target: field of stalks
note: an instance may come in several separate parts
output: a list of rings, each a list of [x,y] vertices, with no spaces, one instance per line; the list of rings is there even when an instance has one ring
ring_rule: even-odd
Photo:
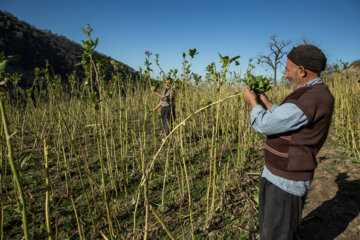
[[[238,74],[227,72],[227,67],[234,59],[220,56],[222,66],[217,70],[215,64],[209,65],[206,81],[194,83],[190,68],[194,53],[190,53],[188,62],[184,56],[183,72],[172,71],[166,75],[172,75],[176,89],[176,118],[170,135],[166,138],[161,126],[160,113],[152,111],[160,99],[150,91],[149,61],[144,72],[135,83],[130,76],[115,73],[110,79],[105,79],[100,65],[93,64],[91,57],[84,60],[87,80],[81,81],[70,74],[67,86],[62,85],[59,78],[52,79],[46,69],[38,70],[33,88],[27,91],[14,87],[11,94],[3,92],[1,100],[0,157],[0,221],[1,239],[230,239],[258,239],[257,205],[258,201],[258,181],[263,165],[262,147],[265,137],[253,131],[250,124],[250,110],[242,98],[243,85]],[[359,74],[333,73],[324,76],[324,80],[335,97],[335,110],[330,132],[347,148],[353,161],[360,162],[360,91]],[[291,90],[286,84],[282,84],[266,93],[273,102],[279,104]]]

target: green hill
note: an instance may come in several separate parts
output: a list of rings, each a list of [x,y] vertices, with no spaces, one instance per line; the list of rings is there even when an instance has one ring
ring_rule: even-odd
[[[21,61],[9,64],[6,70],[8,73],[16,72],[23,74],[21,86],[26,88],[31,85],[34,78],[34,69],[37,67],[43,69],[46,65],[46,61],[48,61],[50,68],[50,73],[53,74],[61,75],[63,81],[66,81],[67,75],[71,73],[76,69],[78,74],[81,74],[82,70],[80,67],[74,68],[75,64],[80,62],[83,49],[81,45],[62,36],[53,33],[49,30],[40,30],[29,24],[23,21],[18,20],[15,16],[8,12],[4,12],[0,11],[0,52],[4,50],[5,56],[14,55],[21,55]],[[134,76],[138,74],[135,70],[130,67],[125,65],[127,74],[132,73]],[[106,72],[110,77],[110,73],[114,71],[112,64],[107,64],[106,68]],[[95,51],[95,55],[106,56]],[[119,62],[120,65],[124,65],[123,63]],[[79,31],[81,31],[80,26],[79,27]]]

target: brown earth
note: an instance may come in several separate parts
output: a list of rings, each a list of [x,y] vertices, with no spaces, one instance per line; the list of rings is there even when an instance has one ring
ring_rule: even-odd
[[[343,240],[360,240],[360,173],[359,164],[354,162],[349,152],[344,148],[338,145],[333,137],[329,137],[324,146],[317,156],[319,164],[315,172],[315,176],[306,200],[303,212],[303,219],[300,230],[301,239],[306,240],[328,240],[332,239]]]

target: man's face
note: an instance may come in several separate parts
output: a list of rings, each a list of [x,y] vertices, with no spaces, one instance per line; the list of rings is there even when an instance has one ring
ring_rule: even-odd
[[[170,89],[171,87],[171,81],[170,80],[166,80],[165,83],[165,87],[166,89]]]
[[[298,73],[299,66],[298,66],[289,60],[287,60],[286,69],[286,73],[285,77],[289,80],[292,89],[295,90],[302,86],[302,81],[301,83],[300,77]]]

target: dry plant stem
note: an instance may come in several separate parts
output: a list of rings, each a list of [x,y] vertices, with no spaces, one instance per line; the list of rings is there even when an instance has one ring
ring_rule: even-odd
[[[46,223],[48,238],[50,240],[54,239],[53,238],[51,229],[50,218],[50,202],[49,198],[50,196],[49,192],[50,188],[50,183],[48,165],[48,148],[46,143],[46,139],[44,139],[44,154],[45,164],[46,182],[46,186],[45,205],[45,209]]]
[[[142,239],[146,240],[147,239],[148,231],[148,224],[149,210],[148,193],[148,183],[149,179],[148,172],[146,172],[146,176],[145,177],[146,181],[144,185],[144,190],[145,206],[145,217],[144,234],[144,238]]]
[[[0,240],[3,240],[4,238],[4,208],[3,191],[3,155],[2,156],[3,150],[3,146],[0,146],[0,206],[1,210],[0,215]],[[0,129],[0,133],[2,133],[2,126]]]
[[[137,192],[137,198],[134,211],[133,224],[133,238],[131,239],[135,240],[136,223],[136,217],[137,209],[140,197],[141,190],[139,185]]]
[[[166,184],[167,174],[169,162],[169,158],[170,146],[167,151],[166,157],[165,168],[164,178],[163,183],[162,196],[162,200],[161,205],[164,206],[165,190]]]
[[[358,95],[358,93],[360,90],[359,75],[349,75],[345,73],[346,81],[344,81],[344,75],[340,74],[330,75],[330,80],[328,85],[330,90],[333,94],[335,98],[335,105],[333,118],[335,134],[338,139],[351,151],[354,156],[354,161],[360,164],[360,121],[358,121],[358,117],[360,113],[358,106],[360,102]]]
[[[160,152],[167,140],[180,126],[184,125],[186,121],[192,117],[194,115],[212,106],[220,103],[228,99],[236,97],[241,95],[242,93],[243,92],[239,93],[238,93],[219,100],[201,108],[196,111],[188,116],[186,118],[173,128],[173,130],[167,135],[154,156],[147,169],[148,172],[152,172],[151,171]],[[143,185],[145,181],[144,175],[141,180],[141,185]]]
[[[213,155],[209,158],[213,160],[212,174],[212,177],[210,173],[209,178],[211,178],[212,179],[208,181],[212,183],[212,199],[211,203],[210,212],[208,216],[209,220],[212,218],[212,215],[214,211],[215,202],[216,186],[216,173],[217,173],[216,169],[217,149],[217,145],[214,140],[215,137],[218,138],[219,132],[219,119],[220,107],[221,106],[217,105],[216,110],[216,117],[215,134],[213,134],[212,149],[214,149]],[[210,169],[211,167],[211,162],[210,164]]]
[[[212,137],[211,147],[210,150],[209,167],[209,177],[207,190],[206,201],[206,214],[207,212],[205,227],[206,225],[206,229],[209,225],[208,223],[210,219],[209,215],[210,213],[209,204],[209,199],[211,186],[212,182],[211,178],[213,169],[212,168],[212,160],[213,152],[214,150],[212,146],[214,145],[214,137]],[[216,135],[215,134],[215,126],[213,126],[212,132],[212,136]]]
[[[58,230],[58,219],[56,216],[55,221],[55,240],[58,240],[59,231]]]
[[[215,205],[215,201],[216,187],[216,172],[217,174],[216,165],[216,156],[217,150],[215,147],[214,151],[213,160],[213,169],[212,183],[212,198],[209,217],[211,218],[213,214]],[[212,175],[208,176],[211,177],[211,176]]]
[[[108,240],[108,239],[105,234],[101,231],[100,232],[101,237],[102,236],[104,240]]]
[[[114,233],[112,224],[110,211],[108,202],[106,189],[105,174],[104,163],[102,149],[102,142],[103,138],[101,132],[99,132],[97,125],[98,124],[95,124],[96,134],[98,135],[97,139],[98,155],[100,161],[101,173],[101,184],[102,192],[105,204],[105,208],[106,208],[108,222],[110,235],[111,239],[113,239]]]
[[[69,195],[73,209],[77,223],[78,232],[79,236],[79,239],[82,240],[83,238],[82,230],[78,216],[77,210],[71,194],[71,189],[70,191],[71,186],[69,182],[72,181],[71,174],[70,175],[69,165],[66,157],[64,145],[64,141],[61,129],[61,124],[60,126],[60,133],[62,141],[62,148],[64,160],[65,168],[65,173],[66,189],[67,195]],[[59,113],[63,121],[65,122],[65,121],[61,112],[60,110]],[[68,132],[68,129],[66,125],[65,123],[65,127]]]
[[[83,233],[82,229],[78,215],[76,207],[73,199],[71,195],[70,198],[74,212],[77,224],[78,229],[79,239],[82,240],[83,238]]]
[[[3,190],[3,177],[4,179],[3,172],[3,166],[6,165],[6,161],[5,156],[3,158],[3,152],[5,152],[3,148],[5,146],[1,145],[0,148],[0,206],[1,210],[0,215],[0,240],[3,240],[4,238],[4,209]],[[0,137],[3,137],[3,128],[1,124],[0,125]],[[4,159],[4,163],[3,161]]]
[[[18,191],[21,207],[22,216],[23,224],[23,228],[25,240],[29,239],[28,227],[27,216],[26,208],[26,204],[21,184],[19,176],[15,165],[10,137],[8,129],[8,124],[5,111],[5,108],[3,104],[2,96],[0,94],[0,108],[2,119],[4,130],[8,152],[8,156],[9,164],[10,164],[14,179],[16,187]]]
[[[182,232],[182,236],[183,240],[185,240],[185,233],[183,224],[182,219],[182,201],[181,201],[179,209],[179,223],[181,227]]]
[[[61,148],[63,155],[64,164],[65,168],[64,175],[65,176],[66,192],[69,196],[70,192],[70,186],[69,181],[71,180],[71,176],[69,172],[69,167],[66,155],[65,152],[66,154],[64,143],[64,137],[62,133],[62,128],[60,123],[59,125],[59,130],[61,141]]]
[[[167,140],[180,126],[184,125],[186,121],[192,117],[194,115],[212,106],[220,103],[228,99],[236,97],[241,95],[243,93],[239,92],[241,93],[234,94],[214,102],[210,104],[199,109],[192,114],[191,114],[182,121],[176,126],[173,129],[166,137],[160,146],[158,150],[154,156],[147,169],[146,172],[150,173],[154,165],[156,159]],[[187,181],[189,197],[190,213],[190,218],[192,221],[191,206],[191,198],[190,193],[189,184]],[[143,174],[142,177],[140,185],[144,185],[145,183],[145,174]],[[134,233],[135,231],[135,215],[134,213]],[[193,223],[192,226],[192,237],[194,237],[193,234]],[[185,163],[184,161],[184,165],[185,167]],[[186,181],[187,179],[187,175],[186,177]],[[136,206],[137,208],[137,203]]]
[[[107,130],[106,128],[107,124],[105,122],[104,116],[106,112],[105,113],[104,106],[105,102],[101,100],[100,105],[100,122],[102,133],[104,137],[104,140],[106,152],[107,165],[108,165],[110,179],[110,183],[115,191],[117,196],[117,190],[115,184],[115,179],[114,177],[112,163],[110,154],[110,150],[108,142],[106,135]],[[98,79],[98,74],[96,70],[96,77],[98,82],[99,88],[100,99],[104,99],[103,98],[101,86],[101,82],[99,78]],[[112,229],[112,235],[113,233],[113,227],[111,227]],[[113,224],[111,223],[110,223],[111,225]]]
[[[162,226],[163,228],[171,239],[174,240],[175,240],[175,239],[164,223],[159,216],[155,210],[152,206],[153,205],[150,205],[150,209],[158,221]]]
[[[193,240],[194,238],[194,228],[192,214],[192,204],[191,195],[189,179],[187,172],[187,167],[185,162],[185,158],[184,155],[181,157],[182,159],[184,170],[185,176],[187,187],[188,192],[189,210],[191,229],[191,234]],[[182,152],[184,152],[183,143],[183,141],[181,141],[180,144]]]
[[[81,186],[87,202],[88,207],[88,211],[91,218],[93,224],[94,232],[96,231],[97,226],[95,223],[95,222],[91,207],[90,200],[87,194],[83,179],[80,167],[79,158],[80,160],[79,154],[75,152],[77,168],[80,180]],[[66,122],[61,110],[59,106],[59,113],[62,120],[65,126],[65,130],[70,140],[70,144],[72,148],[72,149],[76,149],[73,142],[73,139],[69,130],[67,122]],[[66,167],[68,165],[67,162],[64,148],[64,144],[63,146],[64,158]],[[62,133],[61,136],[63,139]],[[65,183],[68,185],[68,182]],[[71,177],[69,173],[70,179]],[[61,126],[60,129],[61,131]]]
[[[0,240],[3,240],[4,238],[4,205],[2,197],[2,192],[1,195],[1,201],[0,205],[1,209],[1,213],[0,214],[1,214],[0,219],[1,217],[0,221],[1,227]]]
[[[144,124],[142,129],[143,131],[142,137],[140,141],[141,162],[142,172],[142,176],[145,177],[144,192],[144,197],[145,215],[144,234],[144,235],[143,239],[146,240],[147,239],[148,231],[148,222],[149,212],[148,193],[148,186],[149,176],[148,172],[145,171],[145,155],[146,141],[146,137],[145,124]],[[145,110],[145,114],[144,119],[146,120],[147,117],[146,112],[146,107]]]
[[[179,156],[178,161],[179,159],[178,164],[180,168],[180,171],[178,175],[181,176],[177,178],[178,180],[179,190],[181,198],[182,199],[184,199],[185,192],[184,185],[185,187],[184,178],[184,172],[182,162],[180,158]],[[178,169],[177,167],[176,169]],[[181,183],[180,181],[181,179]]]

